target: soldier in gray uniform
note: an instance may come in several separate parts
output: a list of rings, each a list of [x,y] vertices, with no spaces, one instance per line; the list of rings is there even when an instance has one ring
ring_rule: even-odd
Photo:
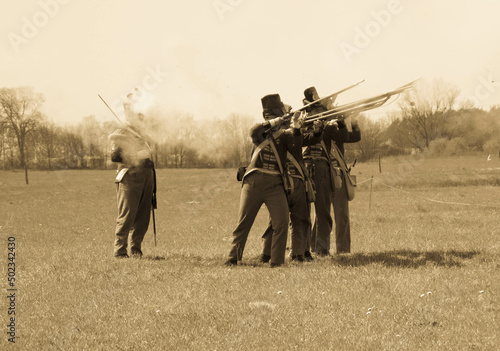
[[[287,192],[289,188],[284,172],[287,152],[296,153],[301,151],[302,143],[300,113],[296,113],[292,118],[292,131],[281,128],[283,121],[282,117],[286,112],[286,108],[278,94],[272,94],[262,97],[263,115],[266,122],[254,126],[251,130],[252,141],[255,145],[252,155],[252,159],[243,177],[240,203],[238,224],[233,233],[233,240],[226,265],[235,265],[241,260],[248,235],[260,208],[265,203],[270,215],[273,229],[270,259],[272,267],[284,265],[288,229],[289,213],[287,199]]]
[[[114,249],[114,256],[119,258],[128,257],[127,249],[130,241],[130,255],[142,257],[142,242],[149,226],[154,184],[153,173],[154,165],[151,159],[151,151],[146,141],[130,123],[128,125],[115,131],[108,137],[111,141],[112,147],[111,161],[118,163],[117,174],[115,181],[117,194],[118,215],[116,221]],[[143,115],[128,115],[128,120],[136,125],[142,123]]]

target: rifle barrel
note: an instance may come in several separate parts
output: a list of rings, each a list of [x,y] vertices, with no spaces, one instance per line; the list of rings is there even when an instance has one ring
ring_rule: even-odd
[[[306,125],[317,120],[327,119],[331,119],[332,117],[348,113],[367,111],[368,110],[380,107],[386,102],[394,95],[399,94],[409,89],[413,88],[413,85],[418,79],[397,88],[386,93],[382,94],[369,98],[359,100],[354,102],[348,103],[320,113],[310,116],[306,117],[305,123]]]
[[[361,80],[353,84],[334,93],[314,101],[303,106],[296,111],[301,111],[314,104],[340,94],[355,87],[365,81],[364,79]]]
[[[99,97],[111,112],[121,124],[124,124],[116,114],[107,103],[100,95],[101,94],[97,94]]]

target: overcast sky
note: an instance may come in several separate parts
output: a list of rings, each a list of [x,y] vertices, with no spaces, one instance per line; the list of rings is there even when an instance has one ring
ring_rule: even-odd
[[[278,92],[285,103],[299,108],[305,88],[315,85],[321,97],[365,78],[364,83],[338,99],[341,103],[379,94],[420,77],[428,79],[441,78],[458,86],[462,92],[461,98],[471,98],[481,107],[500,104],[500,1],[494,0],[308,0],[164,0],[122,1],[114,0],[33,0],[14,1],[0,0],[0,46],[2,61],[0,65],[0,87],[32,86],[46,97],[44,112],[57,123],[78,123],[83,116],[94,115],[102,121],[113,119],[98,97],[98,92],[116,108],[120,98],[137,87],[146,89],[150,103],[166,109],[192,113],[196,119],[224,117],[233,112],[261,116],[261,96]],[[375,110],[371,117],[381,116],[384,110]]]

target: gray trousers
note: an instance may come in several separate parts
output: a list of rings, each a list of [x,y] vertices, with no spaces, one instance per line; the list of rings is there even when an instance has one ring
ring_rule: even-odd
[[[153,188],[153,172],[151,168],[135,167],[128,170],[120,183],[116,183],[117,189],[117,194],[118,216],[116,222],[114,249],[114,255],[117,256],[127,254],[128,241],[130,240],[130,248],[131,254],[142,254],[141,245],[149,225]]]
[[[332,195],[333,191],[331,181],[331,173],[329,163],[321,160],[315,160],[314,165],[313,179],[316,190],[316,198],[314,203],[315,211],[315,221],[312,228],[311,235],[311,250],[316,253],[327,254],[330,250],[330,236],[332,231],[333,221],[331,215]]]
[[[309,241],[310,229],[311,224],[310,219],[309,208],[304,181],[298,178],[292,177],[293,188],[288,197],[288,203],[290,214],[291,247],[291,255],[294,256],[302,255],[303,256]],[[270,221],[269,225],[262,237],[264,242],[263,247],[263,255],[271,256],[272,235],[274,231],[272,226],[272,222]]]
[[[350,230],[349,211],[346,186],[344,176],[332,175],[335,177],[341,177],[340,181],[343,187],[339,189],[333,189],[330,180],[330,170],[328,164],[324,162],[317,162],[315,165],[315,181],[316,189],[315,214],[316,214],[312,229],[311,240],[311,248],[314,252],[321,253],[329,253],[331,247],[330,242],[330,236],[332,229],[331,204],[333,209],[335,224],[336,253],[349,253],[351,240],[350,235]]]
[[[244,178],[240,197],[239,218],[237,227],[233,233],[233,240],[229,256],[229,260],[241,260],[248,235],[261,206],[265,203],[270,213],[273,230],[271,245],[271,264],[283,264],[285,259],[289,215],[286,195],[283,185],[283,181],[280,175],[269,175],[258,172],[254,172]]]

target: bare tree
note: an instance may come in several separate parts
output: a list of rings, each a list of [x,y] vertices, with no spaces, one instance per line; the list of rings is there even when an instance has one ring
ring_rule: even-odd
[[[405,93],[400,104],[402,122],[408,133],[409,140],[413,145],[421,150],[428,147],[430,142],[435,139],[445,136],[447,124],[451,111],[460,92],[457,88],[452,85],[441,80],[435,80],[431,82],[423,81],[418,83],[414,89]]]
[[[6,149],[7,145],[6,140],[6,135],[8,131],[7,121],[0,121],[1,142],[0,147],[1,147],[0,151],[2,158],[2,168],[5,172],[6,160]]]
[[[60,143],[64,157],[65,161],[64,167],[75,168],[82,168],[85,155],[85,146],[80,133],[78,126],[66,126],[61,129],[60,136]]]
[[[28,164],[26,156],[27,145],[26,145],[29,135],[36,129],[43,117],[40,110],[44,100],[43,94],[34,92],[33,87],[19,87],[17,88],[4,88],[0,89],[0,119],[6,121],[15,134],[19,151],[19,156],[21,164],[25,172],[25,182],[29,185],[28,176]]]
[[[85,147],[85,158],[87,162],[86,166],[90,168],[103,167],[106,161],[105,159],[107,144],[107,136],[102,124],[97,120],[95,116],[91,115],[82,118],[82,120],[79,124],[79,132],[81,133],[81,137]]]
[[[196,124],[192,115],[188,114],[176,114],[169,123],[170,132],[168,137],[170,140],[171,146],[170,150],[174,159],[174,164],[176,168],[182,168],[187,155],[192,154],[191,149],[193,149],[192,145],[196,138]]]
[[[356,151],[356,157],[358,157],[360,161],[365,161],[373,158],[381,154],[385,141],[386,143],[385,132],[386,128],[383,122],[379,121],[373,121],[361,113],[357,118],[361,130],[362,136],[360,141],[353,144],[353,147]]]
[[[55,156],[57,147],[58,131],[56,127],[53,122],[49,122],[41,125],[37,130],[40,148],[47,159],[47,164],[49,169],[53,168],[52,167],[51,160]]]
[[[231,166],[236,166],[249,161],[251,151],[253,146],[250,136],[250,129],[252,125],[256,123],[254,119],[248,116],[232,113],[228,118],[224,120],[224,126],[223,130],[226,135],[224,139],[226,146],[226,159],[231,162]]]
[[[251,150],[253,145],[250,136],[250,129],[252,125],[256,123],[255,119],[249,116],[234,113],[223,119],[217,119],[211,122],[212,129],[209,132],[210,137],[207,141],[207,150],[220,167],[234,167],[249,162]]]

